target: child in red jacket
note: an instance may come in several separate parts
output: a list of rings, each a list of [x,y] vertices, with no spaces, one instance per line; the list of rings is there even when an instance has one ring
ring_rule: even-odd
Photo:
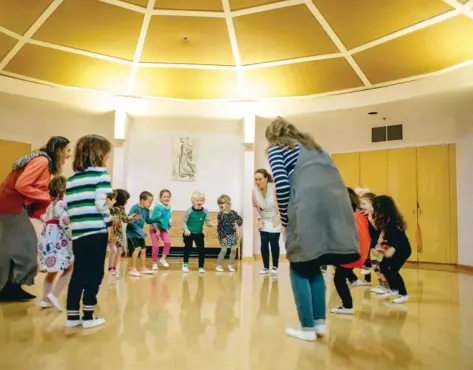
[[[359,199],[355,192],[351,188],[347,188],[356,221],[360,244],[360,258],[356,261],[349,264],[338,266],[336,268],[334,279],[334,283],[337,291],[342,301],[342,305],[339,307],[331,309],[330,312],[336,314],[347,314],[352,315],[354,312],[352,298],[349,287],[347,283],[347,279],[352,281],[357,279],[353,271],[354,268],[362,268],[370,250],[370,238],[368,222],[365,216],[356,210],[359,208]]]

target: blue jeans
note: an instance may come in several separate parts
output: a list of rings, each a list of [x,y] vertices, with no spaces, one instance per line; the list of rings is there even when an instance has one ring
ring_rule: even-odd
[[[324,279],[319,268],[311,278],[306,278],[300,275],[291,268],[290,273],[291,283],[300,322],[303,328],[313,328],[315,320],[325,320],[326,316],[326,288]]]

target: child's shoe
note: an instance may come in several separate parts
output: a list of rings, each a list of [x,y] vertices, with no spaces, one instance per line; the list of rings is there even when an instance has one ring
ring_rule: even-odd
[[[104,325],[106,321],[102,318],[99,318],[93,317],[93,319],[86,320],[82,320],[82,326],[84,329],[88,329]]]
[[[154,274],[154,271],[152,270],[150,270],[145,267],[141,267],[140,272],[140,274]]]
[[[189,273],[189,269],[188,264],[183,264],[182,269],[183,272],[185,273]]]
[[[47,296],[47,297],[54,307],[59,311],[63,311],[63,309],[60,303],[59,302],[58,298],[56,297],[51,293],[50,292]]]
[[[302,328],[289,328],[287,329],[286,330],[286,334],[289,336],[307,341],[314,341],[318,338],[316,334],[315,329],[309,328],[306,329]]]
[[[141,276],[140,271],[139,273],[135,267],[131,267],[133,268],[130,268],[128,274],[131,276],[135,277],[139,277]]]
[[[50,308],[54,306],[50,303],[46,301],[42,300],[39,304],[40,307],[44,309],[46,308]]]
[[[334,314],[338,314],[353,315],[354,313],[354,309],[352,308],[346,308],[342,306],[339,307],[330,309],[330,312]]]
[[[230,265],[228,266],[229,272],[235,272],[235,269],[233,265]]]
[[[153,263],[152,267],[152,271],[154,271],[154,272],[158,271],[158,264],[157,263]]]
[[[393,300],[393,303],[398,304],[403,303],[409,300],[408,295],[399,295],[399,297]]]
[[[206,273],[205,272],[205,269],[202,267],[199,268],[199,273],[202,274]]]
[[[167,260],[162,258],[161,257],[160,262],[164,267],[169,268],[169,265],[167,261],[165,261]]]
[[[216,268],[216,271],[219,272],[224,272],[224,270],[222,266],[218,265]]]

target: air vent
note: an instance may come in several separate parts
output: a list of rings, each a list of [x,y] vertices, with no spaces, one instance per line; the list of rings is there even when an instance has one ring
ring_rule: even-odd
[[[372,141],[373,143],[378,142],[383,142],[387,140],[386,127],[387,126],[384,126],[380,127],[376,127],[372,128]]]
[[[403,138],[403,126],[401,125],[394,125],[390,126],[387,126],[387,140],[390,141],[402,140]]]
[[[386,126],[376,127],[372,128],[372,142],[374,143],[390,141],[403,140],[403,125],[392,125],[390,126]]]

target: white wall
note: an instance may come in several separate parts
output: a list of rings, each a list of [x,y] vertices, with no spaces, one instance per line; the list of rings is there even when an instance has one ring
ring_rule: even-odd
[[[126,160],[127,178],[127,187],[132,196],[131,204],[137,202],[140,191],[147,190],[154,194],[156,200],[160,189],[167,188],[172,192],[172,206],[174,210],[184,210],[191,206],[190,197],[193,190],[202,190],[207,196],[206,207],[211,211],[218,211],[217,198],[223,194],[229,195],[232,199],[234,209],[241,212],[242,198],[242,188],[243,150],[241,128],[241,122],[237,120],[207,120],[196,118],[154,118],[156,119],[133,117],[131,121],[127,141],[127,156]],[[172,180],[173,158],[173,143],[174,137],[189,136],[197,139],[197,176],[195,182],[177,182]]]
[[[460,133],[456,146],[457,164],[457,182],[458,214],[458,264],[473,266],[473,239],[472,235],[473,215],[473,122],[473,115],[457,117],[464,128]]]

